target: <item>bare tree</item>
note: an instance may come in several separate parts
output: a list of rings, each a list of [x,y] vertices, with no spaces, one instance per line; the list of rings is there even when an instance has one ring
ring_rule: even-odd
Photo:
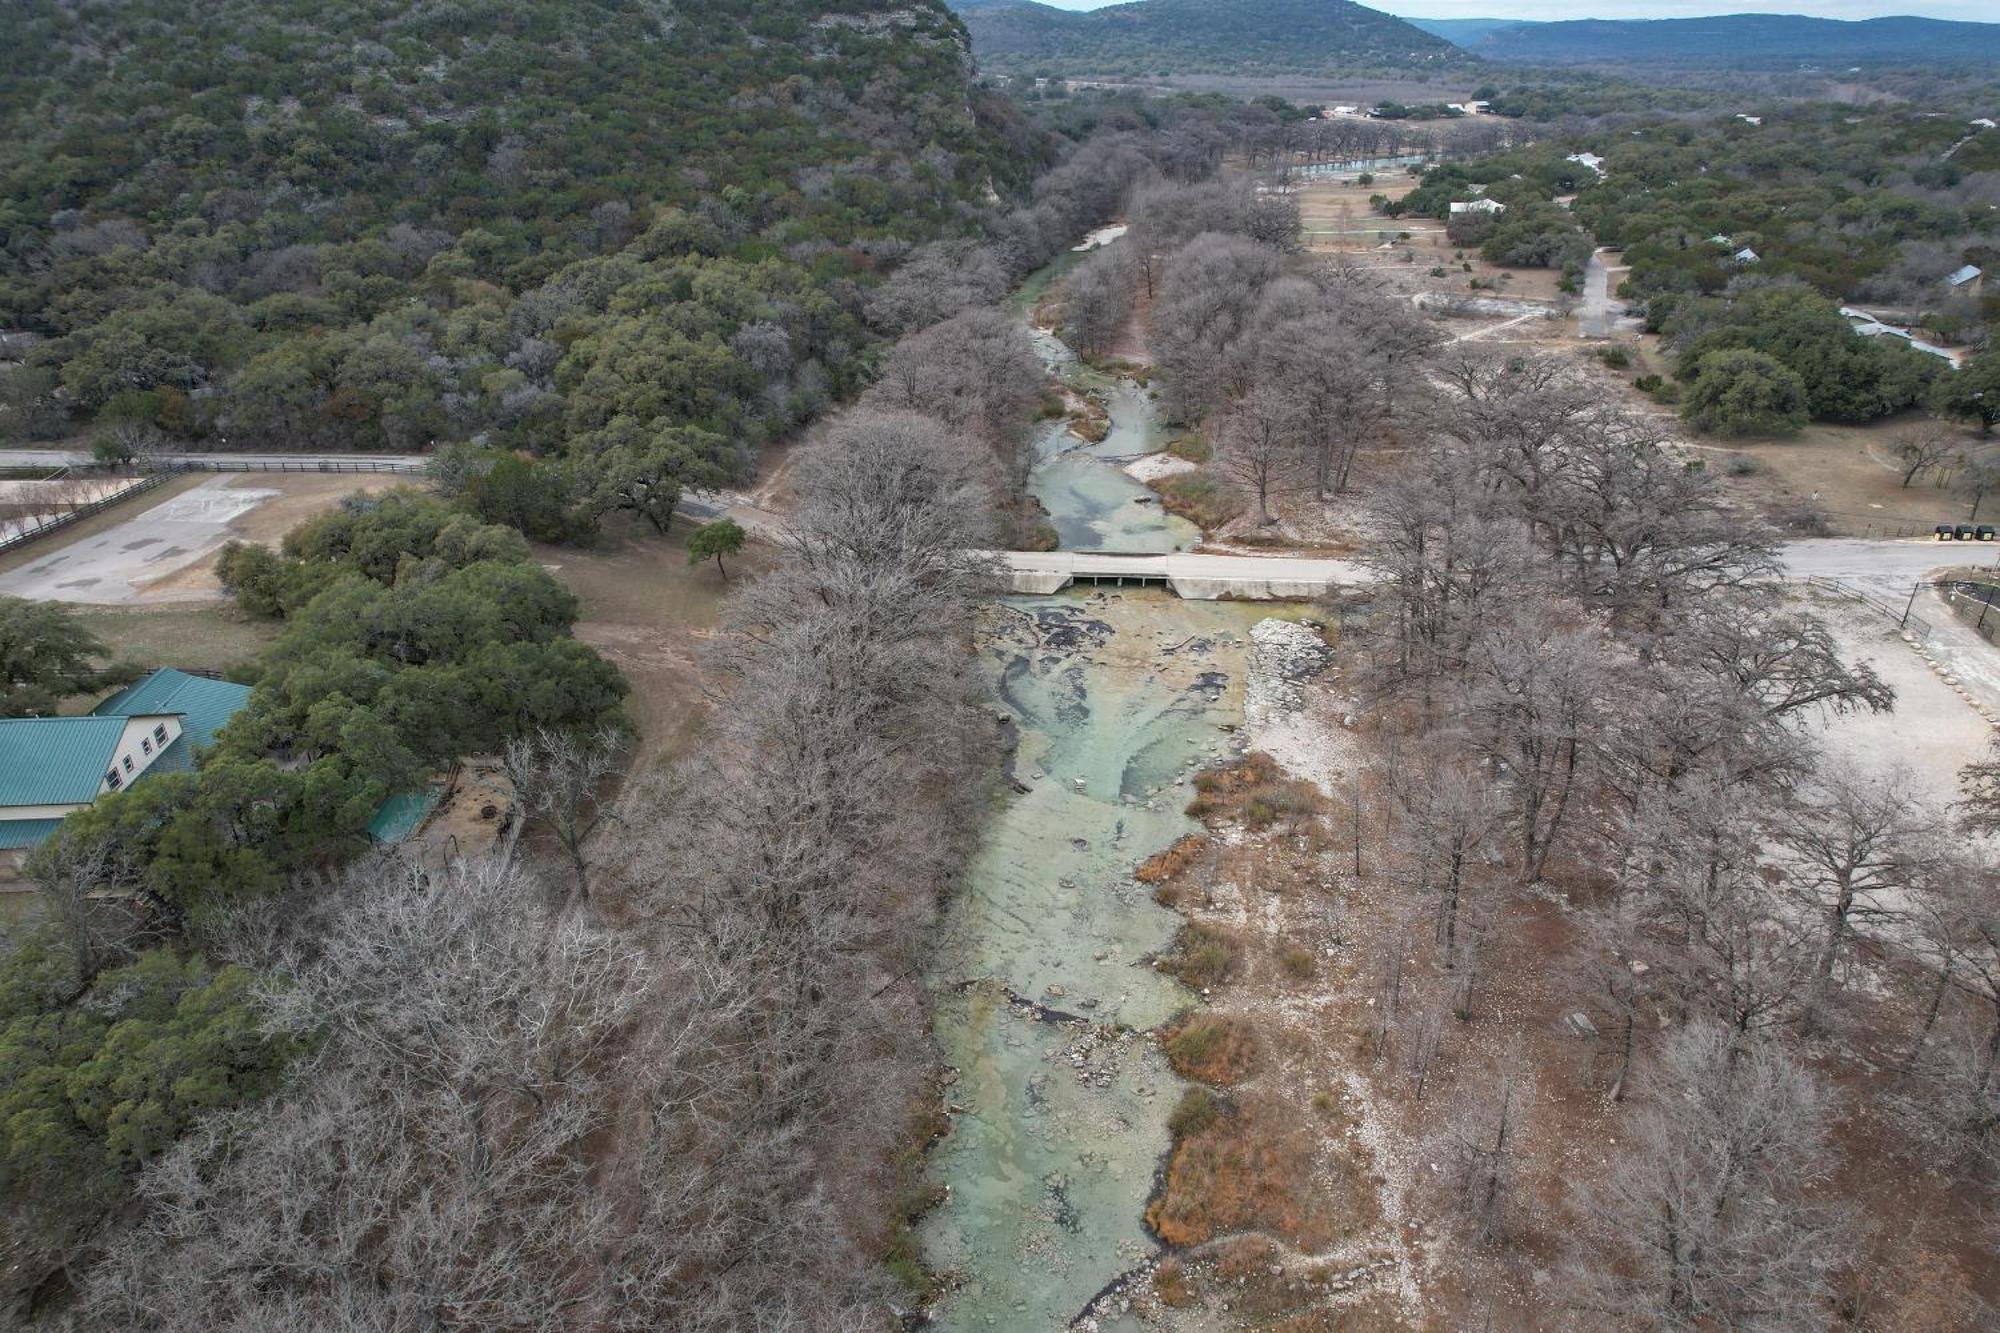
[[[1465,716],[1473,746],[1492,760],[1506,765],[1519,833],[1519,870],[1524,883],[1539,879],[1564,830],[1573,804],[1584,790],[1605,718],[1602,701],[1612,692],[1613,664],[1603,634],[1593,627],[1565,625],[1545,608],[1532,608],[1506,624],[1494,626],[1474,648],[1476,674],[1469,685]]]
[[[1270,509],[1271,498],[1294,491],[1301,482],[1304,461],[1297,440],[1299,417],[1289,401],[1275,390],[1260,388],[1254,392],[1231,414],[1226,431],[1226,444],[1220,467],[1254,503],[1259,526],[1268,526],[1275,521]]]
[[[1837,970],[1846,962],[1864,928],[1879,928],[1905,911],[1907,894],[1928,850],[1924,844],[1934,827],[1898,779],[1880,788],[1845,779],[1829,780],[1816,795],[1788,810],[1777,828],[1778,838],[1791,855],[1786,886],[1805,912],[1818,922],[1812,986],[1808,1002],[1808,1021],[1820,1020],[1837,984]]]
[[[527,825],[544,826],[555,839],[570,862],[576,900],[589,898],[589,864],[585,844],[606,821],[617,818],[604,799],[605,789],[620,773],[626,738],[621,732],[608,728],[586,737],[544,728],[508,742],[503,757],[504,770],[513,789],[515,804],[514,837]]]
[[[1517,1043],[1504,1048],[1478,1075],[1460,1088],[1461,1100],[1446,1129],[1440,1147],[1449,1164],[1448,1187],[1452,1210],[1477,1244],[1491,1244],[1505,1237],[1518,1204],[1518,1177],[1534,1084],[1524,1055]]]
[[[1902,467],[1901,485],[1906,489],[1920,476],[1927,472],[1943,470],[1962,450],[1959,434],[1946,424],[1933,419],[1899,432],[1891,445],[1891,452]]]
[[[1063,329],[1065,340],[1086,357],[1097,357],[1107,350],[1122,331],[1133,310],[1138,275],[1130,243],[1120,239],[1100,248],[1067,276],[1062,289]]]
[[[1649,1329],[1688,1330],[1718,1327],[1817,1330],[1830,1321],[1831,1275],[1847,1251],[1850,1224],[1845,1214],[1815,1202],[1814,1190],[1829,1168],[1825,1139],[1832,1110],[1829,1096],[1798,1061],[1773,1045],[1739,1046],[1719,1027],[1697,1023],[1668,1037],[1645,1098],[1634,1110],[1604,1180],[1583,1186],[1577,1201],[1584,1222],[1567,1265],[1570,1302],[1590,1317]]]

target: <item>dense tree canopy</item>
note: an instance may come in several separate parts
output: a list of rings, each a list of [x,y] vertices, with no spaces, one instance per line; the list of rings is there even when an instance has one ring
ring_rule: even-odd
[[[509,738],[540,729],[587,731],[616,716],[627,687],[615,668],[568,634],[578,609],[575,597],[529,557],[522,538],[411,491],[357,497],[289,534],[280,553],[232,544],[218,563],[222,580],[247,610],[286,621],[247,706],[230,722],[196,772],[155,775],[72,815],[30,864],[44,878],[66,862],[94,858],[102,882],[140,897],[166,920],[200,923],[235,904],[275,888],[285,872],[350,853],[380,802],[465,755],[497,752]]]
[[[1033,160],[994,99],[967,86],[963,30],[930,0],[725,0],[668,9],[634,0],[455,0],[416,11],[380,0],[219,0],[190,28],[185,7],[156,1],[80,8],[36,0],[13,8],[0,74],[0,324],[44,333],[32,377],[9,386],[36,410],[8,416],[17,431],[59,432],[68,411],[136,413],[184,436],[234,445],[404,449],[477,436],[538,452],[618,453],[625,435],[694,427],[752,441],[797,422],[863,375],[865,289],[916,240],[973,228],[990,190],[1023,187]]]
[[[0,716],[51,716],[63,696],[96,686],[103,677],[92,662],[104,652],[103,644],[77,622],[70,608],[61,604],[0,597]]]

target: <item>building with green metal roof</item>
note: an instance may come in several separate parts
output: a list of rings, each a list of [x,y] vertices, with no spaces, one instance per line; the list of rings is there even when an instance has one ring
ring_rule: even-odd
[[[103,701],[93,711],[93,716],[127,716],[156,713],[174,713],[183,717],[183,735],[156,764],[153,771],[191,771],[195,752],[210,747],[223,726],[247,704],[253,687],[193,675],[172,668],[159,669]]]
[[[100,794],[124,788],[150,770],[183,735],[180,715],[167,713],[136,713],[122,716],[0,719],[0,846],[17,851],[37,845],[67,813],[91,804]]]
[[[249,700],[251,688],[163,668],[104,700],[89,716],[0,719],[0,852],[20,857],[51,835],[65,814],[88,805],[105,792],[121,790],[151,773],[192,770],[195,753],[212,744],[218,731]]]

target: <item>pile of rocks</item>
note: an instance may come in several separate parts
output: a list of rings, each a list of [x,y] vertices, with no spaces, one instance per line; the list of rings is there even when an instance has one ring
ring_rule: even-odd
[[[1267,618],[1251,628],[1252,654],[1246,687],[1245,718],[1254,727],[1272,722],[1285,714],[1299,713],[1306,706],[1302,685],[1324,673],[1333,657],[1319,630],[1311,624]]]

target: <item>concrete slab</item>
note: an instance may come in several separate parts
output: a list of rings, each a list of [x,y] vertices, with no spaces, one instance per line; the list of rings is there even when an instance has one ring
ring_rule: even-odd
[[[1121,579],[1165,585],[1188,600],[1308,600],[1324,595],[1335,586],[1367,583],[1368,572],[1356,562],[1333,559],[1228,556],[1193,553],[1128,554],[1056,551],[998,553],[996,557],[1010,591],[1021,594],[1048,595],[1077,580]]]
[[[185,592],[168,597],[148,596],[147,587],[211,555],[231,538],[231,522],[280,492],[232,484],[242,478],[220,475],[141,511],[106,531],[65,543],[59,534],[48,539],[48,547],[27,563],[0,577],[0,593],[30,599],[109,605],[185,599]]]

